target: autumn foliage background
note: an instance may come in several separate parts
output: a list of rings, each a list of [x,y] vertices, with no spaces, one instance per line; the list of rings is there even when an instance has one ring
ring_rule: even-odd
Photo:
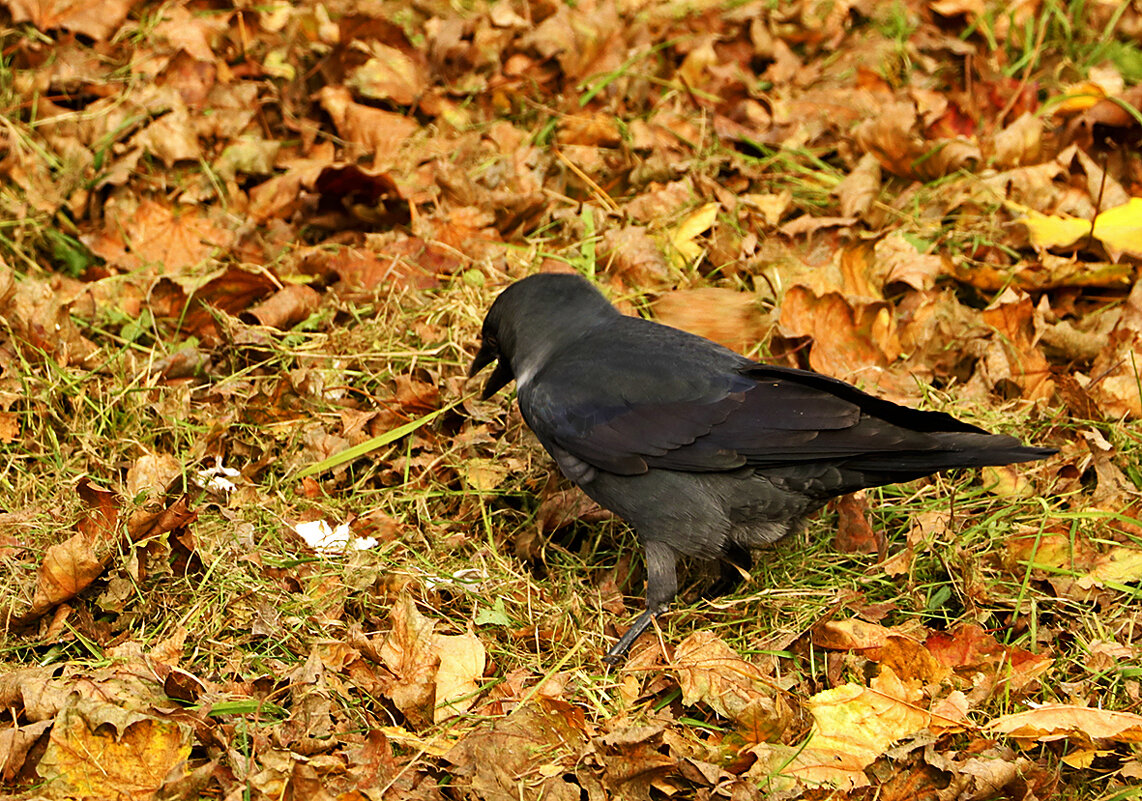
[[[1142,6],[1122,1],[660,2],[649,0],[262,3],[0,0],[0,746],[0,785],[18,798],[443,799],[1139,798],[1142,636],[1137,624],[1142,555],[1138,418],[1142,417],[1142,162]],[[623,309],[708,336],[755,358],[816,369],[904,403],[938,410],[1061,452],[1040,463],[944,476],[842,500],[767,554],[734,594],[706,601],[703,565],[691,565],[676,610],[613,671],[599,657],[639,609],[643,569],[632,532],[569,490],[504,396],[482,402],[466,375],[484,312],[500,287],[535,270],[577,270],[592,277]]]

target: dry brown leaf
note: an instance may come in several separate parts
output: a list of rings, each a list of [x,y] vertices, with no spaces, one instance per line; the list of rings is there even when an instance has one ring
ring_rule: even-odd
[[[175,273],[198,266],[219,248],[223,248],[233,243],[233,234],[215,224],[196,207],[176,207],[145,198],[133,208],[125,206],[104,232],[105,240],[90,242],[93,250],[127,269],[148,265],[163,273]],[[116,252],[116,241],[125,251]]]
[[[624,59],[623,50],[616,40],[621,38],[624,26],[618,15],[618,6],[607,3],[587,6],[555,5],[556,11],[520,38],[519,47],[534,48],[543,58],[556,58],[566,78],[575,80],[620,69]]]
[[[588,145],[606,147],[615,147],[621,144],[622,136],[615,119],[614,115],[600,112],[568,115],[561,120],[556,133],[556,140],[563,145]]]
[[[858,220],[854,217],[826,217],[804,214],[780,225],[779,229],[781,233],[789,237],[797,237],[814,233],[825,228],[853,226]]]
[[[898,233],[892,233],[878,241],[874,247],[873,263],[871,272],[882,293],[885,288],[895,284],[903,284],[915,290],[922,291],[932,290],[939,275],[951,272],[950,261],[945,257],[930,253],[920,253],[913,244]]]
[[[792,722],[792,711],[780,693],[776,692],[771,683],[757,666],[741,659],[727,644],[712,633],[699,631],[686,638],[675,650],[673,663],[683,695],[683,703],[689,705],[700,702],[709,706],[717,713],[735,722],[744,735],[754,742],[776,740]]]
[[[179,102],[173,103],[167,113],[158,118],[130,140],[129,147],[138,148],[144,152],[158,157],[169,167],[180,161],[200,161],[203,157],[203,152],[198,139],[198,134],[191,113],[179,97]]]
[[[374,108],[354,102],[348,89],[340,86],[324,86],[318,94],[324,109],[328,112],[341,136],[358,146],[356,153],[371,154],[373,169],[378,171],[387,169],[395,163],[402,145],[420,128],[416,121],[403,115]]]
[[[483,644],[472,632],[459,635],[433,634],[433,648],[440,659],[435,681],[435,701],[434,722],[439,723],[443,720],[467,712],[477,701],[486,664],[486,654]]]
[[[1086,443],[1091,455],[1098,483],[1095,490],[1093,499],[1096,505],[1117,510],[1129,508],[1133,499],[1138,495],[1134,483],[1127,478],[1116,463],[1116,449],[1096,427],[1082,432],[1082,437]]]
[[[281,283],[276,277],[267,272],[246,270],[236,267],[230,267],[220,274],[216,274],[210,280],[194,289],[189,299],[186,312],[177,305],[177,315],[182,324],[182,329],[199,337],[209,343],[217,342],[220,334],[216,317],[219,310],[231,315],[236,315],[244,311],[256,302],[280,287]]]
[[[215,56],[211,42],[220,36],[226,30],[229,20],[226,14],[193,14],[189,9],[179,6],[168,6],[163,9],[162,19],[154,28],[154,36],[165,40],[171,48],[184,51],[194,59],[201,62],[212,62]]]
[[[879,160],[871,153],[865,153],[853,169],[831,192],[838,197],[842,215],[846,217],[857,217],[868,211],[879,193],[881,185],[881,170]]]
[[[882,301],[861,303],[834,292],[818,297],[805,287],[793,286],[786,293],[781,305],[780,320],[782,326],[794,334],[812,336],[814,344],[810,352],[810,365],[819,372],[849,381],[860,381],[862,376],[869,374],[869,368],[885,368],[901,354],[894,316],[888,304]],[[885,384],[879,372],[871,382]]]
[[[1071,739],[1081,743],[1101,742],[1105,741],[1131,743],[1142,742],[1142,716],[1131,713],[1062,704],[1046,704],[1031,710],[1003,716],[989,722],[985,727],[991,733],[1004,734],[1018,740],[1045,742],[1062,739]]]
[[[592,523],[611,518],[612,513],[603,509],[577,488],[561,488],[557,479],[548,482],[540,496],[540,505],[536,515],[536,520],[540,533],[552,532],[575,521]]]
[[[776,227],[792,204],[792,192],[787,189],[779,193],[748,193],[737,196],[741,207],[758,212],[767,226]],[[845,212],[845,216],[852,216],[852,212]]]
[[[644,226],[630,225],[620,228],[609,228],[604,232],[600,248],[600,259],[607,264],[607,272],[620,277],[630,286],[652,286],[664,281],[669,274],[669,266],[661,250]]]
[[[0,444],[10,444],[18,439],[20,435],[20,415],[14,412],[6,411],[0,411]]]
[[[716,287],[677,290],[663,294],[653,305],[656,321],[712,340],[739,353],[750,353],[765,340],[771,327],[768,316],[762,312],[757,295]]]
[[[125,486],[128,496],[134,499],[142,493],[153,499],[164,495],[177,477],[182,476],[183,464],[171,454],[160,454],[148,453],[139,457],[127,471]]]
[[[835,549],[841,553],[856,553],[877,554],[883,559],[886,543],[882,532],[874,530],[867,518],[869,506],[866,494],[862,491],[842,496],[834,501],[834,506],[838,514],[837,530],[834,540]]]
[[[573,772],[582,747],[586,742],[586,726],[581,710],[566,703],[540,696],[535,701],[520,708],[507,717],[492,721],[466,734],[443,757],[451,764],[459,785],[470,787],[477,797],[503,799],[518,797],[521,776],[529,776],[537,798],[577,798],[582,788],[578,782],[568,780],[567,773]]]
[[[305,320],[316,311],[321,301],[321,296],[316,290],[304,284],[290,283],[266,299],[245,311],[241,318],[245,321],[253,321],[260,325],[286,330]]]
[[[372,55],[365,63],[351,71],[347,78],[347,85],[363,97],[375,100],[389,101],[402,106],[410,106],[418,101],[428,88],[428,79],[421,61],[396,48],[373,41],[368,48]]]
[[[421,614],[408,594],[402,592],[390,612],[392,630],[385,638],[378,651],[379,656],[393,676],[383,692],[408,719],[411,724],[418,727],[431,724],[435,718],[435,678],[440,658],[433,645],[434,622]]]
[[[14,22],[29,22],[43,32],[61,28],[85,35],[97,41],[106,40],[118,29],[137,0],[6,0],[5,4],[11,13]]]
[[[0,781],[11,784],[25,768],[25,761],[30,751],[40,742],[41,738],[54,724],[54,720],[44,720],[23,725],[10,725],[0,732]]]
[[[994,159],[1000,167],[1009,168],[1037,162],[1040,154],[1043,124],[1038,116],[1025,112],[1007,127],[996,133],[992,141]]]
[[[856,618],[843,620],[825,620],[813,627],[812,634],[813,644],[819,647],[834,650],[848,650],[864,652],[878,649],[883,646],[894,629]]]
[[[407,286],[419,289],[433,288],[439,285],[439,276],[455,272],[461,265],[455,256],[416,237],[398,237],[382,239],[372,238],[368,249],[342,248],[335,253],[319,252],[306,262],[306,271],[321,274],[327,271],[335,275],[349,287],[372,289],[384,286]]]
[[[40,361],[45,354],[63,366],[82,364],[97,352],[96,345],[82,335],[71,315],[69,307],[63,302],[66,297],[59,284],[29,277],[17,278],[8,266],[0,263],[0,313],[17,335],[14,344],[29,360]]]
[[[1038,345],[1034,330],[1035,309],[1029,296],[1008,288],[982,315],[984,322],[993,327],[997,333],[988,347],[976,378],[986,381],[990,390],[998,389],[1004,394],[1001,382],[1017,387],[1021,396],[1029,401],[1046,401],[1053,395],[1055,387],[1051,377],[1051,368]]]

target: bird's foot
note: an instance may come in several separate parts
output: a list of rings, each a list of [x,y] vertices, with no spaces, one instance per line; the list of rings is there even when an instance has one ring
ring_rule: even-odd
[[[631,626],[603,657],[603,661],[610,665],[614,665],[625,658],[634,642],[652,625],[656,617],[662,613],[664,609],[654,610],[648,609],[639,616]]]

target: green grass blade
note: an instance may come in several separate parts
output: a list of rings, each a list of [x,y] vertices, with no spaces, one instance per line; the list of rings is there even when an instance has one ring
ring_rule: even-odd
[[[462,399],[389,431],[304,468],[295,475],[296,480],[325,471],[350,461],[393,442],[411,433],[462,402]]]

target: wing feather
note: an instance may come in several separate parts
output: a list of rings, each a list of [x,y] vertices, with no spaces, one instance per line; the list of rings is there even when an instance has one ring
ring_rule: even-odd
[[[639,474],[651,468],[694,471],[722,471],[749,465],[764,467],[905,451],[920,452],[939,449],[941,443],[927,432],[979,430],[943,414],[910,409],[873,397],[847,384],[815,373],[759,364],[685,333],[646,324],[635,318],[623,318],[631,323],[608,331],[606,340],[579,342],[573,353],[560,354],[519,391],[520,406],[528,423],[548,449],[559,448],[595,468],[620,474]]]

